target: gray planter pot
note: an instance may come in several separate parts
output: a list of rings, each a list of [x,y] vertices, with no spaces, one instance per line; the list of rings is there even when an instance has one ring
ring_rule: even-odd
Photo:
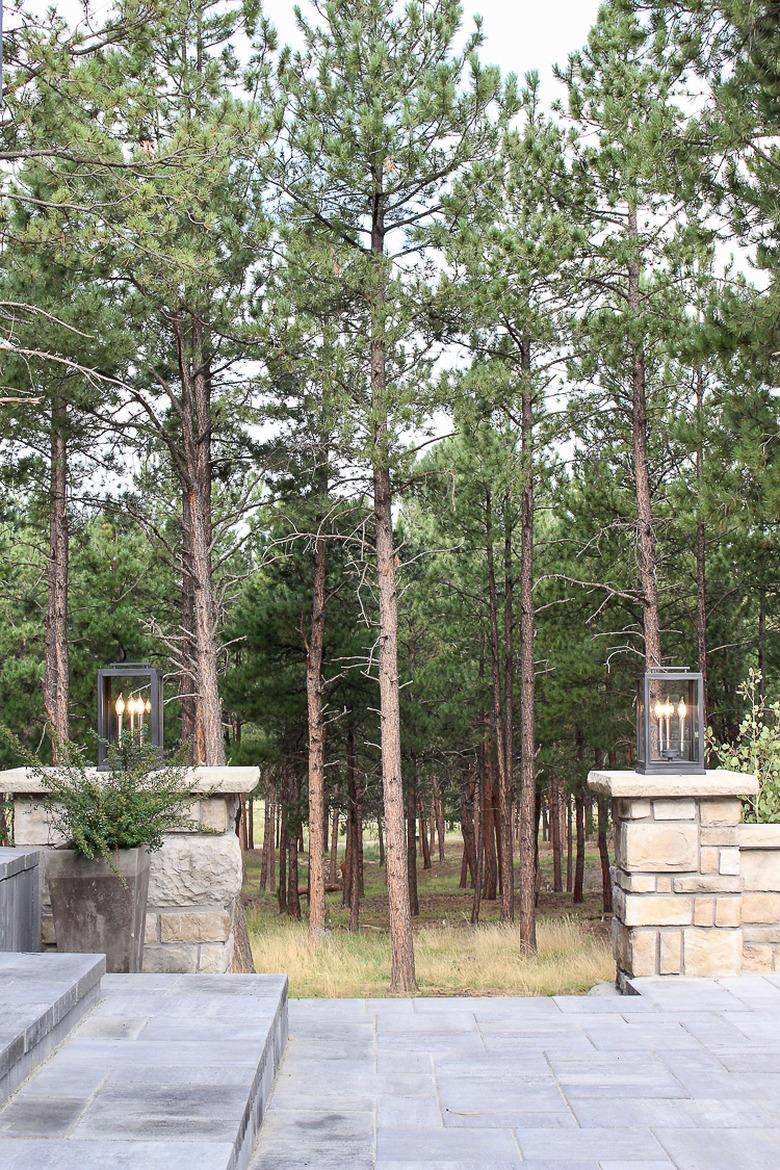
[[[142,968],[145,923],[149,878],[149,854],[145,847],[115,851],[113,861],[125,884],[103,859],[89,860],[79,857],[73,850],[57,849],[48,852],[46,858],[46,877],[51,899],[57,948],[61,952],[104,953],[108,972],[122,973],[139,972]]]

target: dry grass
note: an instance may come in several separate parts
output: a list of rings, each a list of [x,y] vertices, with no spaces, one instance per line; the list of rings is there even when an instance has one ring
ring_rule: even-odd
[[[596,933],[571,917],[538,923],[538,957],[530,957],[521,949],[516,928],[493,924],[473,929],[460,926],[425,926],[415,934],[418,983],[422,995],[542,995],[582,993],[597,983],[615,977],[609,946],[603,932]],[[384,932],[365,930],[355,936],[339,929],[315,941],[309,940],[305,924],[282,919],[272,922],[250,905],[247,914],[255,963],[259,971],[288,973],[291,995],[298,997],[382,997],[388,994],[390,961],[389,940]]]

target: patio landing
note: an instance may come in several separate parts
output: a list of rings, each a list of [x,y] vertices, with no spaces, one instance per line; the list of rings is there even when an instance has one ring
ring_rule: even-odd
[[[618,997],[291,1001],[289,1041],[250,1170],[776,1170],[780,1165],[780,973],[719,980],[667,978],[635,980],[636,996]]]

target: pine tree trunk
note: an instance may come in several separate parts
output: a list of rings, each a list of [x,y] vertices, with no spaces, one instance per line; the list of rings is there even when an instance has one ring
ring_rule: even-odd
[[[703,722],[706,729],[709,719],[708,684],[706,556],[706,534],[703,513],[702,495],[704,464],[704,420],[703,415],[704,393],[704,379],[700,367],[696,372],[697,448],[696,457],[697,507],[696,544],[697,596],[697,651],[698,669],[702,676]]]
[[[608,802],[606,797],[598,796],[598,842],[601,866],[603,910],[605,914],[611,914],[613,909],[612,884],[610,870],[608,843]]]
[[[486,739],[483,751],[482,807],[480,819],[482,828],[482,850],[484,857],[482,883],[482,899],[489,901],[496,901],[497,893],[498,871],[496,849],[493,782],[490,739]]]
[[[417,820],[416,793],[416,765],[412,759],[406,796],[407,806],[406,827],[408,889],[411,914],[415,917],[419,915],[419,902],[417,880],[417,851],[416,842]]]
[[[247,807],[245,795],[239,795],[239,802],[236,827],[242,861],[242,881],[246,881],[246,861],[247,839]]]
[[[268,886],[273,887],[275,864],[276,801],[275,796],[275,789],[271,787],[265,801],[264,820],[263,852],[261,870],[261,889],[265,891]]]
[[[460,805],[459,805],[461,829],[464,846],[464,858],[467,868],[467,872],[461,876],[461,888],[466,888],[470,877],[471,885],[475,882],[476,867],[475,834],[473,809],[474,810],[476,786],[474,781],[470,781],[467,773],[461,781]]]
[[[431,854],[428,833],[428,827],[424,802],[420,799],[419,804],[420,838],[420,845],[423,864],[423,869],[428,870],[432,868]]]
[[[572,812],[572,800],[571,795],[567,794],[566,799],[566,836],[567,848],[566,871],[566,892],[571,893],[573,889],[573,835]]]
[[[353,860],[350,870],[350,878],[351,886],[349,898],[350,911],[349,926],[350,932],[355,933],[359,930],[359,922],[361,887],[360,878],[360,836],[361,832],[360,823],[360,818],[357,807],[351,822],[352,841],[351,846],[351,853]]]
[[[576,828],[576,857],[573,892],[573,901],[576,905],[584,901],[585,836],[585,799],[579,788],[575,796]]]
[[[378,656],[380,703],[380,731],[387,860],[387,880],[391,950],[391,993],[413,993],[416,989],[414,950],[407,855],[404,839],[404,811],[400,725],[400,698],[398,666],[398,603],[395,574],[396,560],[393,534],[391,477],[389,467],[390,441],[388,427],[386,346],[385,342],[384,195],[379,177],[372,197],[370,246],[373,260],[374,287],[371,296],[370,376],[372,409],[374,421],[373,448],[373,474],[377,587],[379,606]]]
[[[553,892],[563,892],[562,867],[560,796],[560,788],[558,778],[553,778],[550,782],[550,834],[553,858]]]
[[[69,654],[68,631],[69,555],[69,532],[67,506],[68,486],[68,452],[63,419],[58,419],[56,404],[52,409],[49,498],[49,541],[47,567],[47,599],[45,629],[45,670],[43,684],[44,711],[52,741],[52,762],[56,764],[61,760],[60,745],[69,739]]]
[[[188,328],[180,312],[173,323],[177,347],[181,394],[175,405],[182,431],[181,462],[174,462],[183,490],[183,526],[187,533],[184,570],[189,576],[192,625],[192,681],[194,693],[194,730],[192,744],[192,759],[195,764],[222,765],[226,761],[218,678],[218,654],[217,619],[213,588],[211,548],[212,542],[211,494],[212,476],[211,443],[211,375],[203,321],[194,313],[188,315]]]
[[[530,342],[524,341],[522,347],[523,377],[521,435],[522,479],[520,600],[520,666],[521,680],[520,713],[521,763],[520,790],[520,839],[519,902],[520,940],[527,950],[536,953],[536,843],[534,839],[535,822],[536,764],[535,731],[535,658],[534,651],[535,617],[533,592],[534,576],[534,509],[533,399],[532,395]]]
[[[279,859],[278,896],[279,914],[287,913],[288,907],[287,884],[287,868],[288,860],[287,856],[288,842],[287,817],[286,808],[282,805],[280,825]]]
[[[445,862],[445,841],[446,833],[445,816],[444,795],[441,790],[436,801],[436,820],[438,844],[438,854],[440,863]]]
[[[493,700],[492,715],[498,773],[498,817],[493,819],[493,827],[498,829],[497,844],[497,855],[500,866],[500,885],[501,893],[500,918],[503,923],[513,921],[514,912],[511,824],[511,784],[506,758],[507,738],[502,710],[502,679],[499,641],[497,592],[493,543],[493,512],[491,491],[488,487],[485,494],[485,525],[488,586],[488,605],[491,657],[492,691]],[[487,874],[485,897],[490,898],[492,874]]]
[[[334,798],[332,814],[330,858],[329,877],[329,885],[335,885],[338,880],[338,845],[340,814],[338,804]]]
[[[483,853],[484,855],[482,820],[484,762],[481,757],[485,750],[483,744],[476,770],[476,775],[473,806],[474,810],[474,839],[475,851],[474,886],[471,916],[471,925],[478,925],[480,917],[483,878]]]
[[[323,714],[323,685],[322,672],[325,620],[325,602],[327,557],[325,540],[319,536],[314,541],[312,606],[310,638],[307,649],[308,770],[309,838],[309,933],[313,938],[325,932],[326,924],[325,879],[326,821],[325,786],[325,732]]]
[[[657,582],[656,543],[648,458],[648,432],[645,359],[641,347],[632,343],[632,444],[637,512],[637,549],[640,580],[643,593],[643,619],[646,669],[659,667],[662,661],[660,623]],[[636,207],[633,203],[629,206],[627,231],[629,243],[634,250],[629,260],[628,271],[629,308],[635,319],[639,318],[641,267],[638,251],[638,232]]]

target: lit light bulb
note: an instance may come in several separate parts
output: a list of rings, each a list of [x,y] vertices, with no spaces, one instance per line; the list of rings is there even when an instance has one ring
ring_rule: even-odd
[[[122,694],[120,693],[115,703],[115,709],[116,713],[120,718],[124,713],[126,709],[126,703]]]
[[[147,698],[144,707],[145,712],[147,715],[151,714],[152,707],[150,699]]]
[[[687,711],[687,707],[685,701],[681,698],[678,705],[677,709],[678,717],[682,720],[686,719]]]

